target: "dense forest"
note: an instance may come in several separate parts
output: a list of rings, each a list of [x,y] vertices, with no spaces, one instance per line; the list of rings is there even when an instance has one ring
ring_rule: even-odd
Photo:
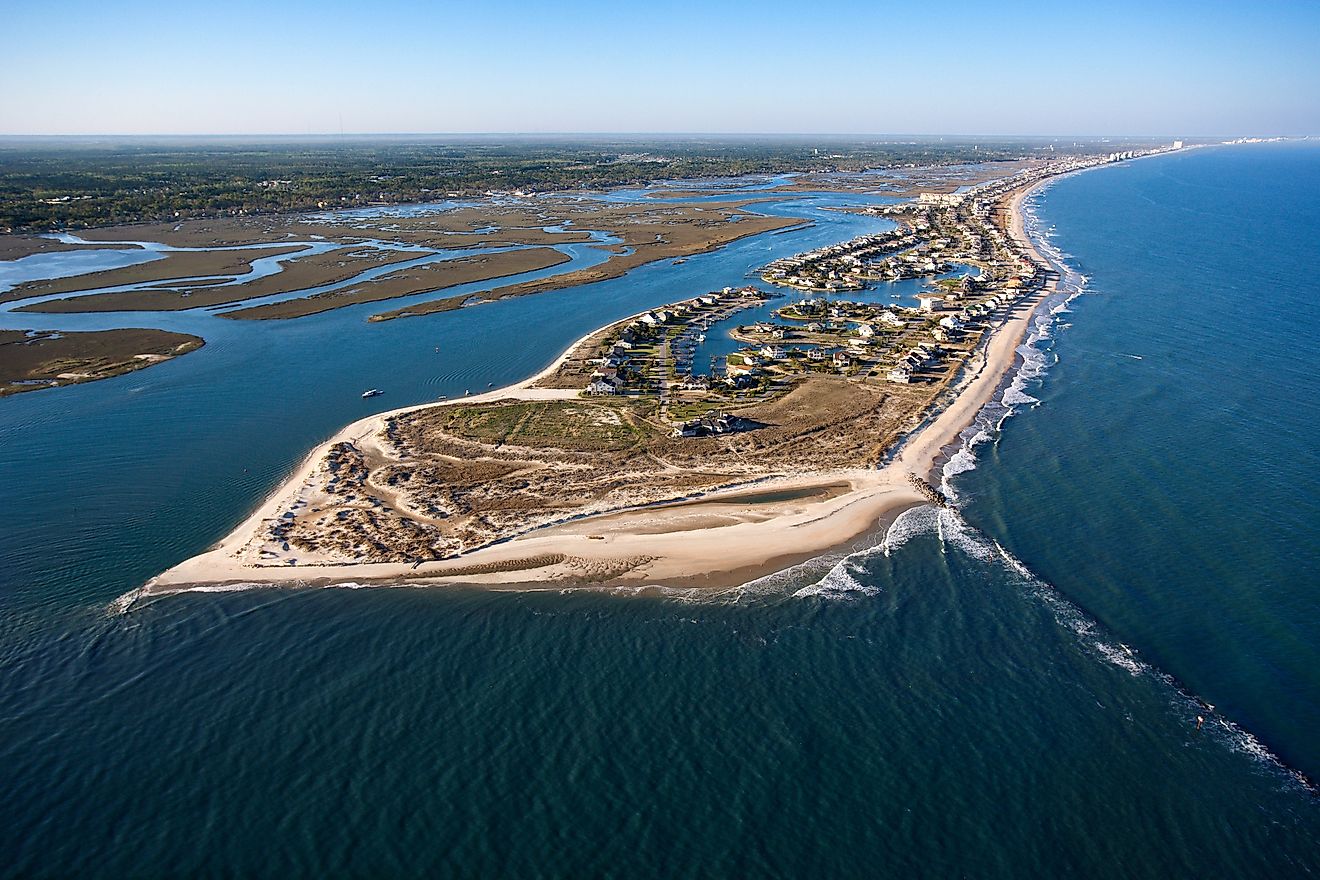
[[[286,212],[377,203],[401,203],[480,194],[488,190],[562,190],[638,184],[661,179],[694,178],[795,171],[856,170],[912,164],[944,164],[1011,159],[1055,149],[1058,153],[1118,149],[1118,142],[1005,141],[927,138],[876,140],[824,138],[582,138],[470,136],[444,137],[315,138],[0,138],[0,232],[45,231],[131,222],[248,213]]]

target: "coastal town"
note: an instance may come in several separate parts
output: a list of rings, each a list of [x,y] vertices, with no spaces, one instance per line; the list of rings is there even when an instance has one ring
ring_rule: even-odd
[[[923,193],[910,200],[858,209],[893,221],[893,229],[772,262],[760,270],[761,282],[683,298],[600,328],[570,347],[554,365],[519,386],[377,416],[346,429],[216,553],[243,571],[279,569],[306,577],[327,567],[393,573],[400,564],[419,577],[532,577],[539,580],[605,581],[650,576],[656,570],[662,520],[691,521],[693,510],[725,510],[720,499],[765,484],[797,487],[734,523],[786,514],[839,498],[868,498],[877,511],[940,498],[927,481],[932,460],[996,384],[1036,303],[1053,288],[1055,276],[1022,231],[1020,199],[1048,177],[1121,159],[1099,156],[1042,163],[950,193]],[[901,465],[879,467],[956,384],[958,406],[948,406],[915,447],[909,442]],[[910,302],[893,302],[885,284],[915,277],[925,286]],[[205,555],[160,578],[157,587],[192,577],[190,565],[207,565]],[[617,530],[638,529],[633,553]],[[665,552],[672,567],[683,554],[673,546]],[[709,342],[720,355],[704,358]]]
[[[1038,293],[1051,277],[1050,269],[1009,236],[1007,197],[1047,177],[1126,158],[1124,153],[1105,157],[1063,160],[954,193],[921,193],[915,200],[865,209],[893,220],[896,228],[772,262],[760,272],[770,291],[756,287],[728,288],[652,310],[606,329],[584,348],[596,347],[596,357],[568,358],[554,379],[557,388],[580,383],[584,395],[656,399],[677,436],[702,436],[746,429],[751,423],[723,412],[727,408],[768,400],[808,376],[830,376],[851,382],[938,385],[946,384],[1000,320],[1020,302]],[[782,296],[782,287],[805,294],[775,309],[772,318],[730,328],[729,336],[742,345],[704,374],[691,353],[717,325],[728,324],[738,313]],[[908,279],[927,279],[928,285],[912,305],[876,302],[874,296],[847,300],[838,295]],[[956,267],[966,270],[958,278],[940,277]]]

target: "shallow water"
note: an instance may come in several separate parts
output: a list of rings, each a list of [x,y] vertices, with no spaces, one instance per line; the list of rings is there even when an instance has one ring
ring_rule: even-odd
[[[1310,279],[1320,150],[1234,147],[1138,162],[1064,179],[1040,198],[1039,216],[1090,283],[1039,345],[1043,370],[1017,384],[1018,415],[995,425],[952,481],[967,518],[923,507],[903,515],[880,544],[822,558],[730,591],[381,589],[264,590],[169,597],[114,615],[109,601],[224,534],[318,439],[367,412],[520,379],[602,321],[732,283],[771,258],[871,230],[875,221],[818,210],[819,226],[746,240],[680,265],[649,266],[614,282],[410,320],[364,326],[365,308],[258,327],[188,315],[160,316],[159,326],[206,326],[206,349],[138,375],[4,400],[0,406],[0,473],[9,496],[0,510],[0,820],[0,860],[13,875],[316,874],[930,876],[1301,876],[1320,869],[1317,800],[1274,756],[1315,776],[1316,637],[1314,411],[1300,395],[1315,349],[1304,319],[1317,303]],[[1231,255],[1258,252],[1266,239],[1278,257],[1266,274]],[[1262,282],[1287,309],[1257,309]],[[1198,733],[1199,696],[1219,710]],[[356,396],[373,385],[388,392],[372,402]]]

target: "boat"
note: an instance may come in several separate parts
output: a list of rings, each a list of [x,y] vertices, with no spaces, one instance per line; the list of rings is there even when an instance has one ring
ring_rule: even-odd
[[[371,398],[383,394],[382,390],[373,388],[363,392],[361,396],[364,399]]]

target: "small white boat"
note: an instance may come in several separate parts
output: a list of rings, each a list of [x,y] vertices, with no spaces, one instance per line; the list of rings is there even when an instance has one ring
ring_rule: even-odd
[[[363,392],[361,396],[364,399],[371,398],[383,394],[382,390],[373,388]]]

